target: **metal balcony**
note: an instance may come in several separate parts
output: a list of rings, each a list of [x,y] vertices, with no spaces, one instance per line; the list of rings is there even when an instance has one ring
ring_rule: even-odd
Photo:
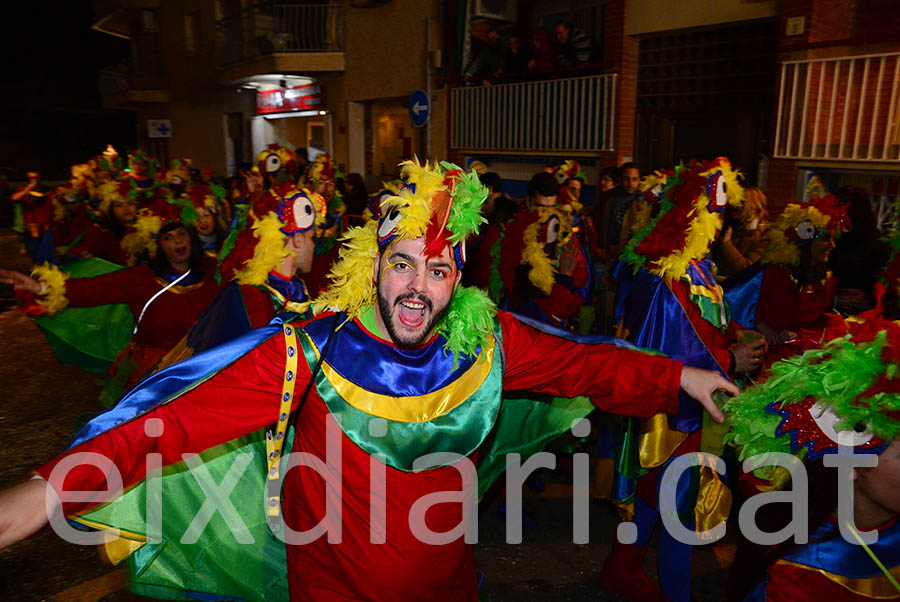
[[[900,162],[900,107],[898,103],[898,86],[900,82],[900,52],[882,54],[790,61],[781,63],[774,157],[779,158],[853,161],[858,162]]]
[[[451,146],[458,149],[512,151],[615,151],[614,132],[617,73],[554,80],[475,87],[455,88],[452,92]]]
[[[247,7],[239,13],[216,22],[217,46],[217,60],[222,67],[258,58],[287,53],[336,53],[344,51],[343,6],[339,4],[304,4],[300,5],[268,2],[264,2]]]

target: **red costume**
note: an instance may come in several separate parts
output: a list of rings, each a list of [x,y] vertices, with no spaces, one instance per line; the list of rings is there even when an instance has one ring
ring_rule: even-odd
[[[71,278],[66,281],[65,296],[69,306],[92,306],[116,303],[127,303],[137,323],[140,317],[137,332],[132,342],[117,358],[116,366],[126,359],[134,361],[135,369],[127,384],[129,388],[135,384],[175,345],[188,333],[200,314],[216,296],[219,287],[208,272],[197,283],[186,286],[175,285],[146,305],[148,301],[168,284],[147,266],[142,265],[91,278]]]
[[[796,279],[787,267],[777,264],[768,264],[765,268],[756,316],[756,324],[765,323],[777,332],[787,329],[794,330],[804,327],[810,327],[832,309],[838,285],[832,273],[828,271],[824,280],[808,284],[801,288]]]
[[[461,491],[461,474],[451,466],[409,473],[386,466],[386,498],[376,495],[372,503],[383,508],[386,518],[385,544],[370,543],[370,456],[342,432],[340,442],[342,474],[337,476],[328,465],[328,481],[306,469],[289,471],[285,479],[282,502],[287,526],[296,530],[311,530],[325,515],[326,497],[332,502],[336,483],[341,492],[341,525],[329,524],[329,533],[341,532],[341,543],[329,544],[325,536],[305,545],[288,546],[287,558],[291,598],[295,600],[476,600],[478,595],[472,547],[461,538],[443,545],[427,545],[414,536],[409,525],[410,508],[426,494]],[[195,453],[269,425],[279,412],[286,353],[284,338],[274,336],[187,393],[70,450],[62,458],[75,452],[94,451],[111,458],[121,471],[126,489],[144,476],[146,453],[161,452],[164,466],[182,461],[182,453]],[[509,314],[496,314],[503,337],[502,389],[527,390],[561,396],[589,395],[597,406],[607,411],[643,416],[676,411],[681,364],[666,359],[606,345],[581,345],[525,327]],[[326,460],[326,404],[314,387],[300,413],[293,450]],[[460,503],[431,505],[425,519],[429,528],[437,533],[455,528],[463,518]],[[77,466],[67,474],[64,490],[103,490],[106,481],[102,473],[92,466]],[[160,438],[145,437],[145,422],[150,418],[161,418],[165,427]],[[311,375],[309,366],[301,360],[297,368],[297,391],[302,390]],[[352,323],[364,330],[365,346],[392,345],[365,331],[358,319]],[[66,515],[87,508],[86,502],[63,504]],[[47,479],[59,458],[38,469],[39,474]],[[442,343],[434,337],[421,348]],[[296,410],[299,393],[292,404]]]

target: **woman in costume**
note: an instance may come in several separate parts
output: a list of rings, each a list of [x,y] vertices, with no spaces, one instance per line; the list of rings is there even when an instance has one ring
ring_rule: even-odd
[[[750,602],[817,602],[821,600],[848,602],[900,599],[900,377],[900,325],[871,316],[849,319],[826,333],[829,338],[838,336],[824,347],[772,364],[772,377],[726,403],[724,408],[733,429],[726,437],[740,450],[740,460],[774,452],[792,454],[803,461],[808,480],[808,498],[797,503],[807,504],[809,543],[795,543],[793,535],[784,542],[765,546],[743,539],[733,566],[729,595],[730,600]],[[852,454],[876,454],[878,465],[852,468],[852,524],[838,519],[838,495],[840,474],[835,466],[826,466],[823,458],[839,452],[839,447],[852,448]],[[793,489],[789,473],[782,467],[762,466],[742,477],[749,492]],[[754,517],[760,530],[769,534],[778,531],[797,519],[796,504],[769,504]],[[877,543],[860,545],[860,531],[877,531]]]
[[[108,406],[113,405],[130,389],[187,333],[219,290],[213,275],[202,268],[202,251],[193,232],[180,221],[174,206],[166,216],[143,214],[139,229],[142,234],[152,233],[152,240],[148,241],[149,265],[140,265],[88,278],[71,278],[54,266],[46,265],[35,268],[31,276],[0,269],[0,281],[13,285],[17,290],[33,295],[50,316],[62,311],[67,307],[86,307],[122,303],[128,305],[135,324],[132,341],[120,352],[111,369],[112,379],[101,396],[101,402]]]
[[[797,338],[802,328],[811,334],[806,338],[815,343],[821,333],[821,321],[824,315],[832,309],[837,289],[837,282],[828,267],[829,255],[842,231],[849,230],[851,224],[844,207],[832,194],[822,198],[813,198],[809,204],[788,204],[766,234],[768,245],[762,261],[764,265],[754,321],[756,329],[764,335],[770,345],[784,344]]]

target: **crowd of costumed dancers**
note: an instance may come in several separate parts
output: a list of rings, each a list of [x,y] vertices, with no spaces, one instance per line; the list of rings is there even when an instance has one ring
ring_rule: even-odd
[[[86,529],[123,529],[103,544],[111,560],[129,563],[133,591],[152,596],[230,596],[249,599],[477,599],[481,581],[461,531],[435,545],[415,541],[411,513],[423,494],[461,489],[452,460],[419,466],[428,453],[452,452],[475,462],[478,499],[508,501],[502,476],[507,453],[536,454],[586,417],[592,427],[577,434],[579,448],[592,450],[594,497],[610,500],[636,537],[613,544],[599,576],[603,587],[635,601],[692,601],[691,552],[762,493],[799,488],[796,473],[765,463],[745,472],[740,461],[780,453],[797,459],[810,495],[792,504],[774,504],[755,518],[764,533],[797,528],[810,537],[765,543],[731,528],[738,549],[729,570],[727,597],[734,600],[900,599],[900,325],[900,210],[877,231],[867,195],[855,189],[815,195],[807,202],[772,203],[724,158],[683,163],[641,176],[634,163],[603,169],[593,191],[577,160],[548,166],[529,179],[524,200],[505,196],[502,179],[483,164],[407,161],[371,195],[358,173],[345,175],[327,153],[302,166],[294,152],[273,143],[226,186],[182,157],[164,167],[140,150],[121,157],[112,149],[72,169],[71,181],[50,189],[35,172],[12,196],[23,249],[35,265],[30,274],[0,269],[0,281],[13,286],[23,311],[34,317],[58,359],[106,378],[99,400],[108,409],[82,426],[68,451],[36,470],[47,481],[56,465],[75,451],[97,451],[115,458],[126,475],[126,492],[119,504],[62,503],[63,514]],[[219,482],[247,450],[259,458],[233,498],[252,543],[237,539],[220,520],[193,545],[176,542],[204,501],[180,454],[193,452]],[[340,417],[344,485],[305,472],[279,481],[281,452],[305,451],[325,460],[327,414]],[[141,454],[159,449],[167,459],[162,486],[167,511],[162,544],[147,538],[145,505],[148,483]],[[33,532],[16,519],[44,482],[41,478],[0,494],[0,546]],[[827,460],[846,447],[879,460],[841,473]],[[64,480],[68,490],[103,490],[102,474],[76,469]],[[303,546],[287,545],[272,532],[290,531],[289,524],[320,533]],[[466,516],[459,506],[436,513],[437,531],[448,532]],[[326,546],[335,524],[328,514],[336,490],[344,543]],[[675,485],[665,479],[670,466],[706,452]],[[852,493],[852,515],[837,512],[841,478]],[[387,473],[387,490],[372,502],[376,463]],[[654,533],[657,564],[655,579],[643,567]],[[150,418],[163,420],[167,434],[144,437]],[[689,544],[665,523],[673,521],[697,539]]]

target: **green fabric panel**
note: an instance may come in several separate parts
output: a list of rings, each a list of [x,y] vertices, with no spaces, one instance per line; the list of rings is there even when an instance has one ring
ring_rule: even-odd
[[[111,304],[92,307],[70,307],[54,316],[36,318],[36,322],[46,336],[57,359],[64,364],[75,365],[93,374],[102,374],[106,372],[118,354],[131,340],[135,322],[127,304]],[[124,267],[98,258],[89,258],[64,266],[61,270],[74,278],[90,277],[120,270]]]
[[[501,402],[503,366],[498,359],[502,344],[498,334],[494,359],[488,376],[476,392],[465,401],[445,414],[426,422],[416,423],[387,420],[387,434],[383,437],[373,437],[369,432],[369,423],[374,417],[350,405],[332,387],[321,371],[316,376],[316,388],[331,413],[339,416],[341,429],[354,443],[369,454],[382,454],[387,465],[402,471],[412,471],[414,461],[423,455],[442,452],[450,452],[468,456],[478,448],[490,432],[496,420]],[[299,337],[308,365],[312,371],[317,360],[312,344],[306,336]]]
[[[173,600],[192,600],[188,592],[238,597],[261,602],[288,600],[285,544],[274,537],[268,528],[265,511],[266,471],[265,430],[210,449],[200,455],[214,482],[221,483],[238,454],[251,453],[253,457],[230,494],[230,499],[253,538],[253,544],[239,544],[219,511],[214,514],[194,545],[179,542],[207,497],[184,463],[164,468],[162,480],[162,510],[163,538],[162,544],[147,544],[128,559],[132,591],[151,597]],[[142,534],[146,534],[146,482],[142,481],[116,501],[85,514],[86,519]],[[286,449],[291,449],[294,435],[292,430],[285,441]]]
[[[522,463],[530,456],[542,450],[551,441],[570,430],[573,421],[587,416],[595,408],[587,397],[561,398],[519,392],[504,396],[495,430],[492,434],[488,451],[483,455],[478,467],[479,487],[479,495],[483,495],[500,474],[506,469],[506,453],[520,453]]]

